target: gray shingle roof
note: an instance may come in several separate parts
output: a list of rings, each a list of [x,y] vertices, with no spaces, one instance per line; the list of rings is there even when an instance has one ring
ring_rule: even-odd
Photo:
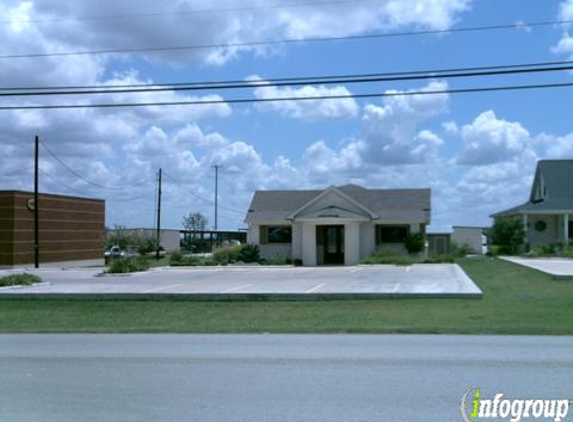
[[[344,194],[360,204],[382,219],[396,220],[429,221],[429,216],[431,205],[431,189],[368,189],[355,185],[346,185],[337,188]],[[271,220],[282,220],[302,207],[322,193],[322,190],[292,190],[288,191],[256,191],[252,200],[246,220],[248,222]]]
[[[573,160],[540,160],[537,165],[534,182],[533,182],[529,201],[522,205],[505,210],[492,215],[494,217],[514,215],[524,212],[533,212],[573,210]],[[547,194],[544,200],[539,202],[534,202],[534,190],[537,179],[542,176],[547,190]]]

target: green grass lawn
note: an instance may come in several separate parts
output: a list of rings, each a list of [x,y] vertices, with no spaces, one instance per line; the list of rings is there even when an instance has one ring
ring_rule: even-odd
[[[56,300],[0,300],[0,332],[154,332],[239,333],[253,332],[296,333],[393,333],[522,334],[573,334],[573,281],[557,281],[539,272],[508,262],[486,258],[469,258],[458,261],[484,292],[484,299],[387,299],[344,301],[292,302],[212,302],[158,301],[78,301]]]

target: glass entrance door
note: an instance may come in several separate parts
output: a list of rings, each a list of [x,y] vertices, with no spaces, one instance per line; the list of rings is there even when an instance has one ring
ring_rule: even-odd
[[[344,226],[340,225],[341,226],[325,226],[324,231],[324,264],[344,264]]]

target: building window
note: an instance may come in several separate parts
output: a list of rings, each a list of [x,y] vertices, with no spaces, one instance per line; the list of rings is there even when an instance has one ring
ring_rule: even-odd
[[[268,243],[292,243],[292,227],[268,227]]]
[[[404,243],[409,233],[409,226],[398,226],[396,225],[392,226],[378,225],[376,230],[377,244],[386,243]]]

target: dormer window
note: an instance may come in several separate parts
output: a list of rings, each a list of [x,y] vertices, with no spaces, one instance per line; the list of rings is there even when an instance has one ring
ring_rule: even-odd
[[[534,190],[534,194],[532,202],[535,203],[541,202],[544,200],[547,193],[547,189],[544,183],[544,181],[542,175],[540,174],[538,179]]]

